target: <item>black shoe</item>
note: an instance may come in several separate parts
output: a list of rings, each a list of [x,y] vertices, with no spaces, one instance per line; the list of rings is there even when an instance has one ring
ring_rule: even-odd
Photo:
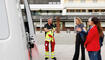
[[[48,60],[50,58],[46,57],[45,56],[45,60]]]
[[[57,60],[55,56],[54,58],[51,59],[56,60]]]

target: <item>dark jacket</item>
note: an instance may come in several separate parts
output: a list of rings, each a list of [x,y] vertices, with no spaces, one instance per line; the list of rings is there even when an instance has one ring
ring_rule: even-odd
[[[83,42],[84,40],[85,42],[85,36],[83,32],[75,31],[77,32],[77,34],[79,34]],[[78,24],[80,25],[76,25],[75,28],[76,31],[76,28],[81,28],[82,30],[83,31],[84,24]]]
[[[104,33],[102,37],[100,37],[99,43],[100,41],[100,46],[103,46],[104,37]]]

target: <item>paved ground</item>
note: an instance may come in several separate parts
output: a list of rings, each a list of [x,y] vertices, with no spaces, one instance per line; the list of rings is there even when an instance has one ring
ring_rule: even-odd
[[[55,49],[57,60],[72,60],[74,53],[75,49],[74,51],[75,47],[74,48],[75,44],[74,46],[75,42],[75,33],[72,31],[71,33],[67,33],[63,31],[61,33],[57,34],[58,33],[55,34],[56,44],[56,48]],[[36,43],[38,47],[40,58],[40,60],[44,60],[44,52],[45,54],[44,49],[44,36],[45,36],[43,31],[43,33],[37,32],[36,31],[37,36]],[[102,49],[102,56],[103,60],[105,60],[105,56],[104,58],[105,55],[105,51],[104,53],[105,49],[105,46],[103,46]],[[87,50],[86,53],[86,60],[90,60],[88,58]],[[50,58],[49,60],[51,60]],[[105,41],[104,42],[105,44]]]

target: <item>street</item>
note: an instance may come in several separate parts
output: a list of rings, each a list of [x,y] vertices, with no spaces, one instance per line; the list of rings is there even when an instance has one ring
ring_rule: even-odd
[[[64,32],[66,31],[61,31],[61,33],[57,33],[55,34],[56,44],[55,53],[57,54],[55,54],[57,58],[57,60],[72,60],[75,50],[75,35],[76,35],[73,31],[69,33]],[[40,60],[44,60],[44,52],[45,54],[44,47],[44,35],[45,37],[44,32],[40,33],[41,32],[36,32],[37,40],[36,38],[36,43],[38,47],[39,52]],[[105,49],[105,46],[103,46],[102,49],[102,56],[103,60],[105,60],[105,56],[104,58],[105,55],[105,51],[104,53]],[[88,54],[86,50],[85,53],[86,51],[86,60],[89,60]],[[81,60],[81,54],[79,60],[80,59]],[[81,51],[79,52],[81,53]],[[49,60],[51,60],[50,58]],[[104,42],[105,44],[105,41]]]

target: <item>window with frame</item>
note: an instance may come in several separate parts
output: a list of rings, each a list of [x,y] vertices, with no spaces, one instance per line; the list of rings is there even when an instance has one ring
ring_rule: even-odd
[[[7,39],[9,35],[9,31],[8,20],[6,8],[5,4],[5,0],[0,0],[0,40],[2,40]]]

